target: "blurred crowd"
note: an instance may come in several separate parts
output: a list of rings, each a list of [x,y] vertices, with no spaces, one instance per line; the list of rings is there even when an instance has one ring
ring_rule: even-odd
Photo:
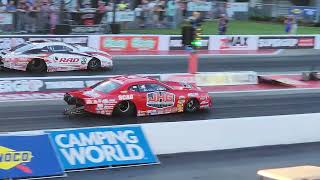
[[[14,25],[6,26],[7,30],[11,31],[13,29],[18,32],[33,33],[37,32],[42,33],[53,32],[57,24],[81,24],[87,25],[100,24],[107,11],[108,12],[113,11],[114,6],[117,11],[134,11],[137,26],[141,28],[150,27],[155,28],[168,27],[175,28],[184,19],[190,17],[192,12],[187,12],[187,3],[191,1],[199,2],[207,0],[142,0],[138,1],[128,0],[69,0],[69,2],[73,1],[78,2],[72,6],[64,4],[65,0],[0,0],[0,12],[8,12],[14,14]],[[202,18],[212,17],[212,12],[202,12]],[[91,9],[90,14],[86,13],[83,9]],[[84,22],[83,18],[90,19],[91,15],[91,21]],[[227,24],[222,22],[221,22],[221,24]]]

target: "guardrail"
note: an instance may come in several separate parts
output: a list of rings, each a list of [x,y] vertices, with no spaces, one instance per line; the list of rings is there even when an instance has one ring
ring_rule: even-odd
[[[182,44],[182,39],[181,35],[56,35],[49,35],[45,36],[41,35],[2,35],[0,38],[0,50],[8,49],[25,42],[26,41],[41,39],[52,39],[59,40],[70,43],[80,44],[109,52],[131,52],[144,51],[142,52],[151,51],[168,51],[185,50]],[[234,51],[272,49],[320,49],[320,35],[222,35],[224,36],[216,35],[204,35],[202,38],[202,45],[197,49],[204,50],[214,50],[223,51],[230,50]]]

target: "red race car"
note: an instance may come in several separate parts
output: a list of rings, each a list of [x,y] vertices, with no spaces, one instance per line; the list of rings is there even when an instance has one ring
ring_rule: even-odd
[[[194,84],[189,84],[178,82],[162,82],[152,78],[139,76],[118,76],[98,83],[90,87],[80,90],[69,92],[65,94],[64,99],[71,108],[65,110],[65,114],[80,114],[84,112],[88,112],[97,114],[110,115],[118,114],[119,115],[135,115],[140,116],[166,114],[180,112],[195,112],[201,109],[209,109],[212,105],[212,101],[208,93],[202,90]]]

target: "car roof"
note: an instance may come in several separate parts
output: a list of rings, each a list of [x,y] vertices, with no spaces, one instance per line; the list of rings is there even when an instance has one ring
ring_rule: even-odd
[[[158,80],[148,77],[141,76],[137,75],[128,75],[130,76],[120,75],[122,76],[118,76],[110,78],[109,80],[120,83],[121,84],[132,84],[141,82],[146,83],[154,83],[158,82]]]

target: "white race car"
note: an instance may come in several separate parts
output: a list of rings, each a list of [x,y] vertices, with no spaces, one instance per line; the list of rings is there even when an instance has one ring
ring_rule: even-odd
[[[42,41],[28,42],[21,44],[7,51],[1,52],[0,57],[0,65],[6,68],[39,73],[40,72],[70,71],[75,70],[86,70],[86,69],[94,71],[102,69],[112,69],[113,67],[112,57],[107,53],[93,48],[56,41]]]

